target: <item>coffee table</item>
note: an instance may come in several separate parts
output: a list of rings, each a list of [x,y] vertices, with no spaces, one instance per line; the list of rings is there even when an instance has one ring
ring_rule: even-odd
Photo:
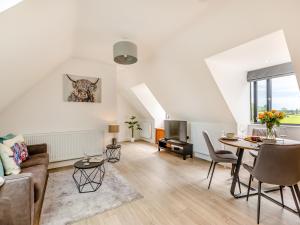
[[[89,165],[87,165],[81,160],[77,161],[74,165],[74,171],[72,176],[77,187],[79,192],[82,193],[93,192],[97,191],[102,184],[103,179],[105,174],[104,159],[99,162],[89,162]]]

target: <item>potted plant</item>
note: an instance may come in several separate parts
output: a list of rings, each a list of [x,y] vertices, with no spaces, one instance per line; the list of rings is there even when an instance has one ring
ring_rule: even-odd
[[[267,139],[274,139],[276,138],[275,133],[274,126],[280,126],[280,122],[285,116],[285,114],[276,110],[271,110],[273,111],[268,111],[260,113],[259,112],[258,118],[262,124],[266,124],[267,132]]]
[[[131,129],[131,142],[134,142],[135,141],[134,134],[134,130],[142,130],[142,128],[140,126],[139,122],[137,121],[135,116],[131,116],[129,119],[129,121],[125,121],[126,124],[128,124],[128,128]]]

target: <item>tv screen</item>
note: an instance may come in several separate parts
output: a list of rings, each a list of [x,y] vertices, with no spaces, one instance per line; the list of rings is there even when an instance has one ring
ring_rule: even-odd
[[[175,140],[183,142],[187,142],[187,121],[168,120],[165,120],[164,122],[165,134],[165,138],[171,140]]]

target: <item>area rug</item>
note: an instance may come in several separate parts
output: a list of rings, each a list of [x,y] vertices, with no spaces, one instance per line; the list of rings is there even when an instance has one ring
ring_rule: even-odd
[[[129,202],[142,197],[138,192],[134,190],[124,178],[118,172],[111,164],[105,162],[105,176],[101,187],[96,192],[86,193],[79,193],[72,177],[73,169],[70,169],[54,173],[50,173],[46,190],[44,202],[41,217],[41,225],[63,225],[72,223],[80,220],[120,206],[125,203]]]

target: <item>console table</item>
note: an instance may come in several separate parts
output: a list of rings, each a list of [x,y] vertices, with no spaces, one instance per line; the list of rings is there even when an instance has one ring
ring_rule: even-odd
[[[161,139],[158,143],[158,151],[160,151],[162,149],[170,150],[171,151],[179,154],[182,155],[184,160],[186,160],[186,156],[189,155],[190,155],[191,158],[193,158],[193,144],[171,140]]]

